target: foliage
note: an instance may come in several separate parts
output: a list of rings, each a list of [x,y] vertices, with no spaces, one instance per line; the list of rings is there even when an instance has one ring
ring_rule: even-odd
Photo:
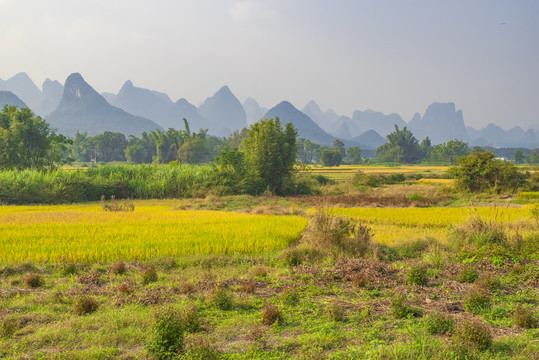
[[[291,123],[286,124],[284,130],[279,119],[265,119],[252,125],[249,129],[247,137],[242,141],[241,146],[245,154],[246,162],[248,166],[261,181],[262,188],[268,188],[272,193],[279,194],[283,194],[287,193],[286,184],[291,181],[293,168],[296,159],[297,149],[297,131]]]
[[[231,310],[234,306],[234,302],[232,298],[228,292],[225,288],[221,287],[214,289],[210,297],[209,302],[214,306],[220,310]]]
[[[424,319],[424,323],[425,329],[429,334],[433,335],[440,334],[442,335],[447,334],[451,334],[453,330],[455,325],[455,321],[453,319],[450,315],[437,312],[427,315]]]
[[[25,276],[24,281],[25,285],[31,288],[35,288],[42,287],[45,283],[43,278],[40,274],[34,273],[30,273]]]
[[[457,277],[457,280],[461,283],[471,283],[475,282],[479,275],[478,271],[473,267],[468,265],[463,268],[459,273]]]
[[[408,271],[407,276],[407,281],[409,285],[427,285],[428,281],[428,276],[426,267],[420,264],[412,266]]]
[[[522,306],[517,306],[514,312],[513,317],[513,321],[515,325],[523,328],[532,329],[537,327],[539,321],[536,315],[532,309],[526,308]]]
[[[410,163],[417,163],[421,161],[424,156],[417,139],[413,136],[412,132],[405,127],[401,131],[396,124],[395,127],[395,131],[387,135],[388,142],[377,148],[376,153],[377,159],[381,162]]]
[[[347,149],[347,154],[348,162],[351,164],[360,164],[361,162],[361,150],[359,146],[352,146]]]
[[[402,294],[397,294],[392,297],[390,304],[392,316],[398,319],[406,318],[410,316],[414,317],[422,315],[422,310],[411,306],[406,303],[406,297]]]
[[[77,298],[73,304],[73,311],[78,315],[83,315],[90,314],[98,310],[99,305],[97,301],[93,297],[86,295],[82,295]]]
[[[477,192],[489,190],[499,191],[514,191],[522,184],[524,179],[522,174],[513,163],[495,159],[494,153],[490,152],[475,152],[470,155],[458,159],[457,166],[449,170],[457,179],[457,183],[458,187],[464,190],[472,192]]]
[[[0,201],[9,204],[42,203],[63,203],[97,201],[103,194],[107,199],[114,195],[119,199],[124,198],[138,199],[192,197],[198,190],[212,186],[212,177],[215,171],[211,166],[193,165],[108,165],[85,170],[66,170],[58,169],[49,171],[33,170],[8,170],[0,171]]]
[[[282,324],[284,319],[281,311],[277,306],[272,304],[268,302],[266,302],[262,310],[261,315],[262,324],[267,325],[271,325],[275,323]]]
[[[147,285],[158,280],[158,274],[154,267],[148,266],[143,268],[141,272],[142,282],[143,285]]]
[[[433,146],[428,148],[428,152],[427,157],[428,161],[434,163],[440,163],[456,165],[458,158],[464,156],[469,155],[471,151],[467,143],[459,140],[452,140],[445,143]]]
[[[481,312],[490,308],[492,299],[491,295],[486,292],[485,290],[481,289],[473,289],[464,299],[464,306],[466,310],[472,313],[476,314]]]
[[[26,108],[20,109],[14,106],[5,105],[0,112],[0,168],[14,169],[35,168],[51,168],[67,161],[64,155],[70,140],[62,135],[58,135],[52,130],[47,122],[39,116],[35,116],[30,109]]]
[[[476,348],[481,351],[488,349],[492,344],[493,338],[490,330],[486,324],[476,321],[464,320],[457,328],[455,332],[455,336],[459,344],[461,344],[469,347]]]
[[[176,359],[184,350],[184,340],[186,333],[190,333],[200,330],[200,325],[197,310],[193,307],[179,310],[171,307],[167,307],[156,310],[155,317],[154,331],[152,337],[146,347],[150,355],[157,359]]]

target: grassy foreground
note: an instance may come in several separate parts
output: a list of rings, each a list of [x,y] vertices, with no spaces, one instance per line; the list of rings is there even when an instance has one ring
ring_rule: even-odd
[[[0,280],[0,358],[15,359],[351,359],[537,359],[539,352],[538,305],[539,301],[539,254],[536,222],[529,208],[505,208],[500,216],[491,208],[472,210],[464,208],[335,209],[325,215],[307,211],[308,218],[189,210],[186,201],[134,202],[134,212],[105,212],[96,204],[65,206],[0,207],[2,245],[10,244],[11,252],[1,251]],[[299,213],[299,209],[285,209],[276,202],[248,210],[253,213]],[[211,251],[206,255],[191,255],[193,241],[204,240]],[[88,255],[70,258],[65,250],[80,241]],[[39,230],[32,243],[32,253],[17,244]],[[220,204],[218,199],[212,199],[213,206],[241,209],[246,204]],[[56,254],[50,259],[41,255],[28,262],[22,259],[33,254]],[[357,227],[354,222],[336,215],[346,215],[371,229]],[[242,248],[242,243],[250,243],[251,248]]]

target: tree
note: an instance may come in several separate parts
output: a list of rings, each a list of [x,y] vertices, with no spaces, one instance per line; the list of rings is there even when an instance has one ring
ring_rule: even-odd
[[[521,150],[518,150],[514,152],[514,159],[515,163],[520,164],[524,163],[524,159],[525,159],[524,155]]]
[[[471,192],[477,192],[492,189],[498,192],[501,191],[515,190],[524,182],[524,177],[513,163],[495,159],[494,153],[490,152],[475,152],[470,155],[461,157],[457,161],[457,166],[450,169],[450,172],[456,176],[458,187]]]
[[[353,147],[349,147],[347,151],[347,156],[349,160],[350,164],[360,164],[361,162],[361,150],[359,146],[351,146]]]
[[[117,161],[125,161],[125,150],[127,146],[127,140],[124,134],[116,132],[105,131],[104,133],[93,137],[93,141],[98,154],[98,160],[106,162]]]
[[[72,141],[63,135],[58,135],[52,130],[47,122],[27,108],[20,109],[15,106],[5,105],[0,112],[0,168],[38,168],[53,167],[66,161],[67,147]]]
[[[433,146],[429,151],[428,160],[432,162],[441,163],[448,163],[453,165],[457,164],[457,158],[468,155],[472,152],[466,143],[459,140],[452,140],[446,143]]]
[[[265,119],[252,125],[249,129],[246,137],[241,144],[241,148],[244,152],[248,166],[255,174],[261,180],[262,186],[277,194],[282,194],[286,192],[285,185],[291,178],[297,152],[297,131],[291,123],[287,123],[283,130],[280,120],[277,117],[273,119]]]
[[[396,124],[394,133],[386,135],[389,142],[377,148],[376,155],[381,162],[417,163],[422,160],[424,156],[417,139],[413,136],[412,132],[405,127],[401,131]]]

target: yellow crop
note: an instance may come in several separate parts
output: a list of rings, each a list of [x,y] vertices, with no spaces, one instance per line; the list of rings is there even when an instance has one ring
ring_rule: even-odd
[[[400,173],[405,174],[413,174],[420,173],[425,174],[442,173],[446,172],[449,167],[447,166],[423,166],[415,165],[387,166],[352,165],[343,165],[336,167],[327,167],[315,165],[308,166],[310,173],[323,175],[335,180],[342,180],[351,179],[359,170],[370,175],[388,175]]]
[[[502,223],[510,228],[518,228],[520,235],[525,235],[531,231],[532,214],[529,208],[504,208],[484,207],[470,208],[466,207],[458,208],[434,208],[340,208],[330,209],[333,214],[356,218],[363,223],[369,225],[372,229],[375,241],[388,245],[396,245],[416,239],[434,238],[443,242],[447,240],[452,230],[457,226],[465,222],[472,216],[477,216],[488,222],[495,222]]]
[[[135,212],[104,212],[100,207],[94,205],[48,206],[0,206],[0,262],[47,261],[114,261],[118,259],[131,260],[138,259],[143,260],[162,257],[173,257],[196,254],[212,254],[255,253],[282,248],[298,239],[307,222],[305,218],[295,217],[263,216],[246,214],[212,211],[193,211],[173,210],[166,206],[136,206]]]

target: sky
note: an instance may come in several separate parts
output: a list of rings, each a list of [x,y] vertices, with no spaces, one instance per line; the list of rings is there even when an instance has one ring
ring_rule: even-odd
[[[19,72],[26,72],[40,88],[46,77],[63,82],[70,73],[79,72],[96,91],[117,93],[126,80],[132,80],[135,86],[166,92],[174,102],[182,96],[197,106],[224,85],[228,85],[241,102],[251,96],[266,108],[272,107],[282,100],[288,100],[301,110],[310,99],[316,101],[324,111],[331,108],[339,114],[350,116],[354,110],[370,110],[400,114],[406,122],[417,112],[423,114],[431,102],[454,102],[463,111],[465,123],[478,128],[494,123],[505,128],[539,126],[539,0],[258,0],[0,0],[0,79],[7,79]]]

